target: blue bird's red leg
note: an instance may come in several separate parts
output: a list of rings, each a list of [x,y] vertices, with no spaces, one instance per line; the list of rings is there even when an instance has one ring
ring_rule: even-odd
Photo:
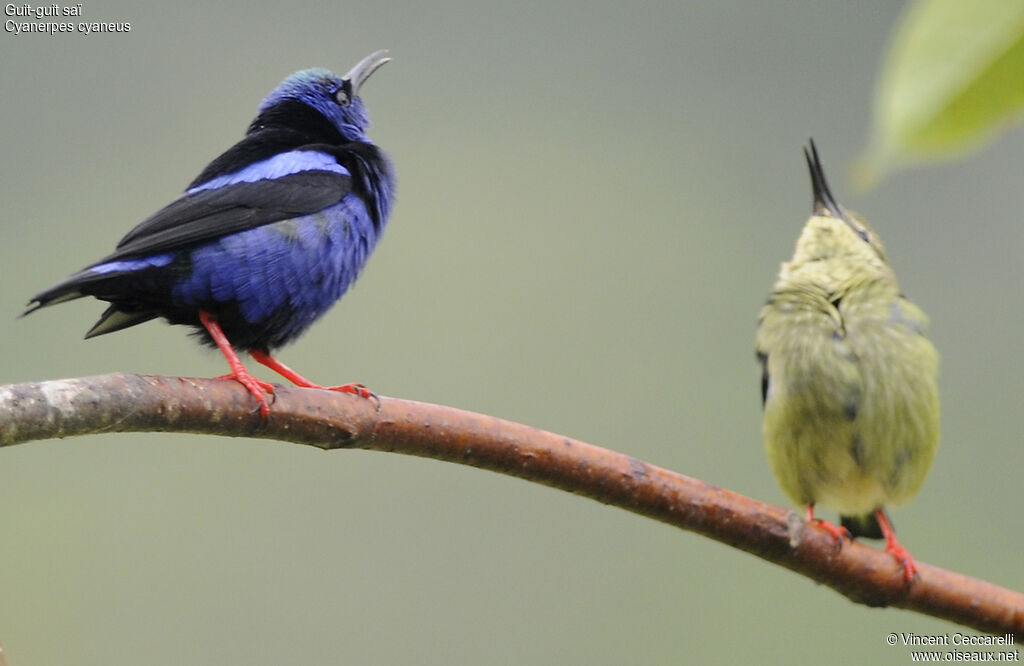
[[[263,417],[267,417],[270,411],[265,391],[272,394],[274,390],[273,385],[259,380],[249,374],[240,360],[217,321],[215,315],[204,310],[199,310],[199,316],[200,320],[226,359],[232,373],[216,378],[221,379],[232,379],[242,384],[260,403],[260,412]]]
[[[260,350],[250,349],[249,353],[257,362],[273,370],[287,379],[297,386],[301,387],[335,391],[353,394],[366,398],[376,397],[374,393],[361,384],[345,384],[340,386],[326,387],[313,383],[273,357],[268,353]]]
[[[884,510],[880,509],[875,512],[875,516],[881,529],[886,542],[885,551],[890,554],[899,562],[903,569],[905,581],[912,580],[917,571],[917,567],[910,553],[901,545],[897,541],[894,530]]]
[[[806,510],[806,518],[807,522],[816,524],[826,530],[832,536],[834,541],[840,543],[843,537],[851,538],[850,532],[845,527],[837,526],[823,519],[815,518],[814,513],[814,504],[808,504]]]

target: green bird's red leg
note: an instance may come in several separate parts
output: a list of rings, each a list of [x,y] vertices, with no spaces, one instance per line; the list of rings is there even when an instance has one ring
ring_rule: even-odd
[[[899,562],[903,569],[905,581],[912,580],[917,571],[916,565],[910,553],[897,541],[894,530],[884,510],[879,509],[874,513],[886,541],[885,551],[890,554]]]
[[[313,383],[273,357],[267,352],[250,348],[249,353],[257,362],[273,370],[287,379],[297,386],[301,387],[335,391],[354,394],[364,398],[376,398],[375,394],[363,385],[351,383],[332,387],[326,387]]]
[[[815,518],[814,513],[814,504],[808,504],[806,510],[806,518],[807,522],[816,524],[828,532],[837,543],[841,543],[842,538],[851,538],[850,532],[845,527],[837,526],[823,519]]]
[[[216,379],[230,379],[240,382],[260,403],[260,412],[263,417],[267,417],[270,411],[266,393],[274,394],[274,385],[259,380],[249,374],[240,360],[217,321],[216,316],[204,310],[199,310],[199,316],[200,320],[225,358],[231,370],[230,374],[220,376]]]

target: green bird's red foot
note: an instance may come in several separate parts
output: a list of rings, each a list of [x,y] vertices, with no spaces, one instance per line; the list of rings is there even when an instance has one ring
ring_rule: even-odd
[[[818,525],[831,535],[834,541],[841,546],[842,538],[852,539],[850,532],[844,527],[838,526],[828,521],[819,518],[815,518],[814,513],[814,505],[811,504],[806,507],[806,518],[807,522]]]
[[[886,541],[885,552],[893,556],[902,568],[905,581],[910,582],[917,573],[916,563],[908,551],[897,541],[893,527],[883,509],[878,509],[874,514],[882,532],[882,536]],[[824,529],[833,539],[840,546],[843,538],[852,539],[851,533],[846,527],[838,526],[823,519],[815,518],[814,513],[814,505],[812,504],[806,507],[806,521]]]
[[[875,516],[881,529],[886,542],[885,551],[893,556],[902,567],[904,575],[904,579],[908,582],[912,580],[918,571],[914,560],[908,551],[897,541],[894,530],[884,510],[880,509],[875,512]]]

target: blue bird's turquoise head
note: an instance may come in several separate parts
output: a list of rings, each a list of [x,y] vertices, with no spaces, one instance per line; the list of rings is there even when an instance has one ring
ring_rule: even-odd
[[[365,107],[358,93],[362,85],[377,68],[391,60],[386,49],[372,53],[362,60],[346,74],[340,77],[332,72],[322,68],[307,69],[291,75],[263,100],[258,110],[260,114],[281,102],[298,101],[316,110],[330,121],[348,141],[366,140],[365,132],[370,124]]]

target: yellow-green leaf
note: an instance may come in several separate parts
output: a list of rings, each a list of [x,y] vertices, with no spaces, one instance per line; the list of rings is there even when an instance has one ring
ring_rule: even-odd
[[[855,169],[855,178],[862,184],[869,184],[896,166],[953,157],[981,146],[998,131],[1021,117],[1024,106],[1024,0],[918,0],[910,5],[894,36],[876,94],[873,136],[869,149]]]

